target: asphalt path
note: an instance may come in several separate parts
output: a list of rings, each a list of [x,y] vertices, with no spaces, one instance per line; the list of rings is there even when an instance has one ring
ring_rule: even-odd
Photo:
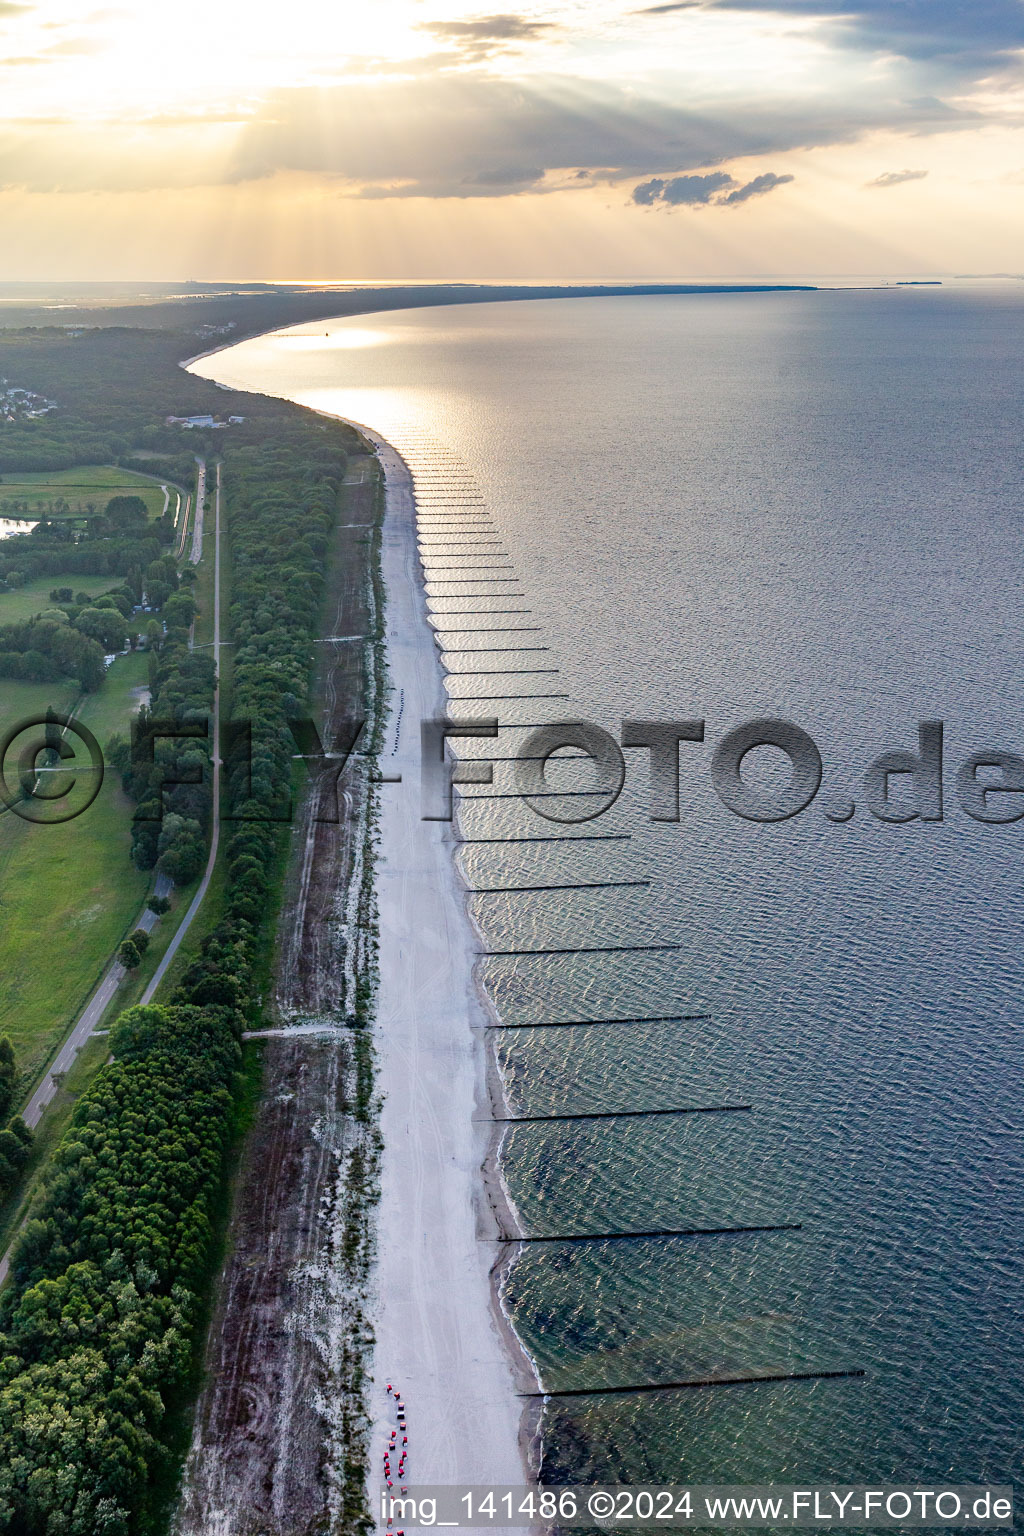
[[[111,964],[85,1006],[52,1065],[36,1089],[23,1113],[26,1124],[32,1129],[37,1126],[46,1107],[52,1099],[63,1076],[68,1072],[82,1047],[100,1022],[125,974],[125,967],[116,959]],[[158,918],[147,906],[134,926],[150,933]],[[166,897],[172,889],[172,883],[166,876],[158,875],[154,891],[155,896]]]
[[[220,783],[221,777],[220,726],[221,582],[221,465],[216,465],[216,482],[214,504],[214,570],[213,657],[216,670],[213,705],[212,738],[212,821],[209,857],[203,877],[185,916],[141,998],[143,1006],[151,1001],[198,912],[208,891],[218,854],[220,831]],[[204,487],[203,478],[197,495],[197,519]],[[201,549],[202,529],[201,520],[196,523]],[[199,474],[205,478],[205,465]]]
[[[198,471],[191,551],[189,560],[192,565],[198,564],[202,557],[202,550],[204,527],[204,515],[206,496],[206,464],[204,460],[196,460],[199,466]],[[219,465],[218,467],[218,485],[219,483]]]

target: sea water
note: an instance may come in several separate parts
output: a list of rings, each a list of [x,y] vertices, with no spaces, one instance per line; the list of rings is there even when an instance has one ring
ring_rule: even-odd
[[[417,473],[435,613],[459,716],[498,716],[499,742],[464,743],[466,755],[512,758],[538,722],[587,719],[618,738],[622,720],[704,721],[704,740],[681,744],[679,821],[649,819],[649,753],[625,748],[626,785],[613,809],[577,825],[545,819],[599,807],[587,761],[551,770],[576,796],[523,805],[513,762],[496,762],[493,786],[460,794],[458,860],[489,950],[480,975],[505,1030],[492,1032],[512,1115],[534,1117],[506,1134],[502,1167],[525,1233],[539,1237],[700,1230],[702,1234],[526,1244],[506,1283],[505,1304],[552,1393],[543,1428],[547,1479],[1008,1482],[1024,1460],[1021,1236],[1024,1231],[1021,824],[981,825],[960,808],[955,773],[972,752],[1023,752],[1024,287],[1000,286],[542,301],[423,309],[306,326],[238,346],[199,366],[228,384],[280,394],[372,426],[399,447]],[[757,718],[788,719],[811,736],[823,760],[823,788],[803,813],[777,823],[742,820],[717,796],[710,771],[715,747],[732,728]],[[868,811],[862,775],[880,752],[917,749],[920,721],[944,722],[944,819],[883,823]],[[744,760],[744,776],[782,803],[789,762],[768,746]],[[590,1397],[587,1388],[687,1382],[732,1383]],[[723,1108],[728,1112],[565,1119],[557,1116]],[[895,803],[914,809],[914,787],[905,773],[889,780]],[[459,574],[471,552],[514,570]]]

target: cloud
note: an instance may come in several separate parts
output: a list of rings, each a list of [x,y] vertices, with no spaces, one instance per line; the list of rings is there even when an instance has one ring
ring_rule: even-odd
[[[795,178],[792,174],[763,173],[742,186],[738,187],[721,200],[723,205],[738,205],[754,197],[765,195],[781,185],[792,182]]]
[[[794,181],[794,176],[787,174],[764,173],[741,186],[731,174],[723,171],[700,175],[683,175],[668,179],[653,178],[634,187],[632,197],[634,202],[642,206],[651,206],[660,203],[670,206],[705,207],[709,205],[723,206],[738,205],[754,197],[767,194],[776,187]]]
[[[48,46],[43,51],[46,58],[61,57],[75,57],[92,55],[102,51],[103,45],[99,40],[80,36],[78,37],[69,37]]]
[[[83,37],[70,37],[47,46],[35,54],[0,59],[0,68],[33,66],[51,63],[56,59],[84,57],[93,55],[101,51],[102,45],[98,40]],[[0,17],[4,15],[3,0],[0,0]]]
[[[665,185],[664,179],[655,178],[643,183],[639,184],[633,188],[632,198],[633,202],[642,206],[651,206],[660,199]]]
[[[868,188],[886,188],[925,178],[928,174],[928,170],[917,170],[905,169],[901,171],[894,171],[883,173],[865,184]]]
[[[466,185],[488,188],[510,188],[536,184],[543,179],[545,172],[543,168],[496,167],[481,170],[465,177],[464,181]]]
[[[896,127],[920,133],[975,123],[975,116],[925,98],[914,104],[892,98],[884,81],[844,103],[823,85],[819,99],[748,98],[713,114],[703,105],[592,77],[537,75],[513,79],[478,71],[348,82],[273,93],[243,130],[223,173],[224,181],[241,182],[285,171],[337,178],[349,195],[451,197],[515,195],[545,172],[544,190],[567,184],[583,185],[578,171],[590,172],[590,182],[660,179],[679,183],[661,202],[700,200],[700,187],[679,178],[720,174],[728,162],[852,140],[871,128]],[[735,188],[731,181],[716,183],[711,192]]]
[[[659,201],[672,206],[707,206],[714,194],[736,184],[734,178],[726,172],[716,172],[703,175],[682,175],[667,180],[656,178],[635,187],[632,194],[634,203],[650,206]]]
[[[30,10],[32,6],[24,4],[15,3],[15,0],[0,0],[0,18],[22,14]]]
[[[1019,0],[704,0],[704,8],[820,19],[833,23],[851,45],[914,59],[946,63],[956,75],[976,74],[1006,60],[1024,45],[1024,9]],[[646,15],[691,8],[682,0],[649,8]]]
[[[540,40],[546,33],[559,30],[553,23],[528,19],[512,13],[500,13],[464,21],[441,21],[421,23],[420,28],[441,40],[452,43],[473,60],[480,60],[497,51],[507,51],[511,44]]]
[[[356,76],[328,84],[276,90],[241,107],[245,120],[232,132],[237,113],[183,114],[147,122],[145,113],[119,123],[93,122],[78,129],[0,125],[0,178],[7,187],[75,192],[241,184],[288,173],[332,182],[339,197],[454,198],[505,197],[606,183],[679,182],[667,196],[651,195],[650,202],[684,203],[700,191],[684,178],[721,174],[730,163],[854,140],[866,131],[894,128],[919,134],[975,125],[978,116],[925,96],[909,101],[892,94],[892,82],[883,74],[846,101],[823,80],[818,96],[729,99],[716,111],[677,92],[587,76],[533,74],[513,79],[479,69],[398,76]],[[737,189],[732,179],[717,191]]]

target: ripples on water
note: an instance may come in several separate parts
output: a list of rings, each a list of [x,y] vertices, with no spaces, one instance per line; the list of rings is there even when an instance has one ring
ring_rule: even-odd
[[[513,1319],[550,1389],[863,1368],[864,1378],[759,1383],[640,1396],[552,1398],[544,1422],[545,1475],[550,1479],[1009,1480],[1021,1466],[1024,1400],[1021,1348],[1022,1121],[1019,828],[981,829],[959,813],[950,773],[942,826],[831,825],[815,808],[786,825],[757,828],[727,815],[709,787],[710,745],[731,725],[765,712],[795,719],[816,737],[826,764],[823,798],[856,798],[860,771],[882,749],[913,745],[918,718],[944,718],[952,766],[979,746],[1022,749],[1021,294],[1008,289],[724,298],[573,301],[389,314],[361,350],[286,338],[248,343],[208,364],[223,381],[271,390],[367,423],[391,438],[418,473],[434,620],[451,671],[488,673],[449,680],[458,713],[501,716],[499,743],[464,743],[464,756],[512,756],[531,725],[551,719],[708,718],[708,744],[682,747],[682,823],[654,826],[645,819],[646,770],[633,752],[625,795],[610,813],[578,827],[545,821],[516,799],[512,764],[496,763],[493,788],[463,792],[457,824],[471,913],[491,952],[673,944],[673,949],[491,956],[480,973],[504,1028],[492,1035],[514,1117],[747,1104],[750,1112],[519,1124],[504,1139],[504,1171],[525,1232],[533,1235],[798,1224],[800,1230],[525,1245],[505,1289]],[[437,567],[484,547],[480,562],[512,560],[515,582],[457,580]],[[542,893],[501,887],[651,882]],[[586,787],[571,763],[557,768],[554,788]],[[546,804],[569,815],[576,797]]]

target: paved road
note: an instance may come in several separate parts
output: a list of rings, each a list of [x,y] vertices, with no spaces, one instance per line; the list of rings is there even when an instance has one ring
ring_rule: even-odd
[[[183,557],[187,536],[192,499],[192,492],[188,491],[185,496],[183,513],[180,524],[180,532],[175,550],[175,557],[179,560]]]
[[[124,975],[124,967],[115,960],[90,998],[52,1066],[34,1093],[24,1113],[25,1122],[31,1129],[37,1125],[46,1106],[52,1099],[58,1086],[57,1079],[69,1070],[82,1046],[100,1022]],[[212,748],[213,770],[213,806],[210,854],[204,877],[186,914],[141,999],[142,1004],[150,1002],[191,924],[207,891],[218,851],[220,823],[219,811],[220,763],[220,690],[218,676],[214,694]],[[214,622],[213,656],[219,673],[220,633],[220,597],[221,529],[220,523],[221,473],[218,464],[215,509]],[[157,917],[146,907],[136,926],[151,932]],[[172,883],[162,875],[156,880],[156,896],[168,896]],[[200,494],[204,488],[205,464],[200,468]]]
[[[192,546],[189,560],[192,565],[198,564],[202,557],[202,550],[204,526],[204,512],[206,496],[206,462],[198,458],[198,470],[195,509],[193,524]]]
[[[26,1124],[33,1129],[38,1125],[44,1111],[56,1092],[61,1078],[69,1071],[82,1047],[90,1036],[95,1033],[125,973],[125,968],[115,959],[88,1001],[52,1065],[32,1096],[23,1114]],[[0,1261],[0,1287],[5,1283],[9,1271],[11,1254],[18,1234],[17,1233]],[[158,919],[146,906],[134,927],[150,932]],[[158,875],[153,895],[167,897],[173,884],[165,875]]]
[[[26,1124],[33,1129],[37,1126],[44,1110],[57,1090],[59,1079],[68,1072],[83,1045],[99,1024],[125,973],[125,969],[116,959],[109,968],[88,1001],[52,1065],[32,1096],[23,1114]],[[158,919],[146,906],[134,927],[150,932]],[[165,875],[158,875],[153,895],[166,897],[172,889],[172,883]]]
[[[220,778],[221,770],[220,739],[220,662],[221,638],[221,467],[218,463],[216,470],[214,538],[214,575],[213,656],[216,672],[213,707],[212,746],[212,826],[209,856],[205,873],[187,912],[141,999],[142,1004],[150,1003],[206,896],[217,858],[220,832]],[[205,464],[200,471],[200,485],[197,494],[197,526],[201,548],[201,502],[205,489]],[[196,559],[194,542],[192,559]]]

